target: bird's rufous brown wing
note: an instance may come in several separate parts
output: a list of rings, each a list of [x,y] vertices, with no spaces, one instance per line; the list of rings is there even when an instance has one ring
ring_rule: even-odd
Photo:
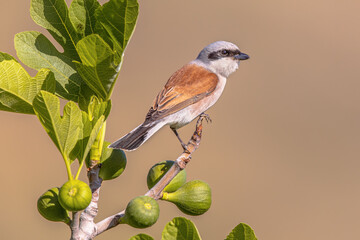
[[[152,122],[153,121],[159,120],[171,114],[181,110],[188,106],[197,102],[206,97],[215,90],[219,80],[216,74],[210,72],[204,68],[194,64],[188,64],[180,69],[171,76],[162,90],[154,100],[153,104],[146,117],[146,121]]]

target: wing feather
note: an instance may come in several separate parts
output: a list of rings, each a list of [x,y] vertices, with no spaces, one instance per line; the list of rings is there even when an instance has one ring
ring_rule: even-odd
[[[146,121],[150,122],[159,120],[186,107],[195,103],[206,97],[215,90],[219,80],[217,75],[195,64],[188,64],[180,69],[171,76],[166,84],[154,100],[153,104],[146,117]]]

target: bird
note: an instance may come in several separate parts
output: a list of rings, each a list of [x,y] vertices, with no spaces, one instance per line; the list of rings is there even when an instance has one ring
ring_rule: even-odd
[[[121,138],[109,145],[109,148],[120,149],[128,151],[135,150],[148,140],[153,134],[166,125],[168,124],[179,140],[184,150],[186,150],[186,146],[181,139],[177,130],[191,122],[199,116],[209,116],[204,112],[217,102],[223,91],[228,77],[238,69],[240,61],[249,59],[248,55],[240,51],[236,45],[230,42],[224,41],[216,41],[203,48],[195,60],[191,61],[178,70],[170,77],[165,85],[155,98],[147,114],[143,123]]]

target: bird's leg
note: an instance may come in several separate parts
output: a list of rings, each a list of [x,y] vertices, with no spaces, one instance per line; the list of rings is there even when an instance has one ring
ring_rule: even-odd
[[[204,119],[207,121],[208,124],[209,122],[212,123],[212,120],[209,115],[205,113],[201,113],[199,116],[198,123]]]
[[[183,142],[178,133],[176,129],[172,128],[171,129],[174,133],[180,142],[184,151],[187,150],[187,145]]]

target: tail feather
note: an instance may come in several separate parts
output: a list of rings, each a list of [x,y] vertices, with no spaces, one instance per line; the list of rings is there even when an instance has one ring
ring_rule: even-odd
[[[140,125],[129,133],[116,141],[110,145],[109,144],[109,148],[115,148],[130,151],[136,150],[139,147],[146,141],[157,131],[165,124],[161,124],[157,123],[159,124],[146,125],[142,124]]]

